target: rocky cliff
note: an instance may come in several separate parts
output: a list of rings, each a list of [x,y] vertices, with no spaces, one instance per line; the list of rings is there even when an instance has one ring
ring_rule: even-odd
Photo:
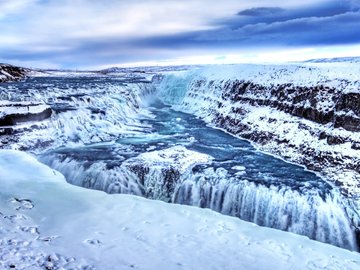
[[[344,65],[324,64],[320,66],[303,64],[286,66],[265,66],[247,65],[224,67],[212,67],[189,74],[176,77],[172,75],[165,77],[159,91],[164,100],[169,101],[166,97],[166,93],[177,88],[179,79],[185,80],[181,92],[177,91],[178,99],[171,102],[176,109],[195,114],[212,125],[223,129],[235,135],[248,139],[256,144],[259,149],[278,155],[289,161],[304,165],[309,169],[319,172],[335,186],[339,188],[344,197],[349,198],[350,208],[357,210],[348,214],[358,223],[359,218],[358,213],[359,205],[355,205],[360,197],[360,83],[356,75],[360,68],[360,64]],[[169,86],[169,81],[174,83],[173,87]]]
[[[334,182],[340,186],[344,194],[351,196],[355,195],[352,191],[360,186],[360,134],[359,93],[344,93],[335,88],[320,85],[305,87],[299,87],[292,84],[283,84],[267,87],[247,81],[230,80],[225,82],[220,100],[214,101],[217,107],[214,112],[212,122],[217,126],[225,129],[233,134],[241,136],[259,144],[263,149],[279,155],[289,160],[305,165],[310,169],[328,174],[335,178]],[[196,94],[190,94],[195,100],[201,92],[194,82],[191,87]],[[351,179],[341,174],[351,170]]]

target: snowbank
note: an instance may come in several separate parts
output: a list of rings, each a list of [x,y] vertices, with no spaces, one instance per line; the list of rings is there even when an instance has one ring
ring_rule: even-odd
[[[27,154],[18,151],[0,150],[0,213],[0,248],[0,267],[7,268],[11,265],[19,269],[42,269],[47,266],[63,269],[77,269],[89,267],[100,269],[235,269],[360,269],[360,254],[310,240],[306,237],[262,227],[207,210],[184,206],[167,204],[127,195],[108,195],[102,192],[84,189],[67,184],[62,175],[41,164]]]

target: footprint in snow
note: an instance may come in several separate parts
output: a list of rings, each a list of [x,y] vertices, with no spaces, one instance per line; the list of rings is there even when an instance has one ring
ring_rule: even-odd
[[[86,243],[90,245],[99,246],[102,244],[100,240],[96,239],[88,239],[84,241],[86,242],[84,243]]]
[[[38,234],[39,236],[40,232],[38,230],[38,228],[34,226],[25,227],[27,226],[23,227],[20,227],[20,230],[24,232],[26,232],[32,234]]]
[[[9,200],[10,202],[19,205],[14,209],[17,210],[28,210],[34,208],[34,205],[32,201],[28,199],[18,198],[14,197]]]
[[[4,216],[5,219],[9,219],[11,223],[16,223],[20,220],[26,220],[27,218],[27,217],[23,215],[16,214],[14,215],[8,215]]]
[[[59,236],[48,236],[44,237],[38,236],[36,239],[36,240],[46,242],[50,242],[57,238],[61,237]]]

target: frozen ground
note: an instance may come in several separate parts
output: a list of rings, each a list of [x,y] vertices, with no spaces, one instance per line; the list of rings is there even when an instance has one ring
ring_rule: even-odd
[[[309,269],[360,269],[360,254],[311,240],[306,237],[262,227],[207,210],[191,207],[168,204],[127,195],[108,195],[102,192],[84,189],[67,184],[61,174],[36,161],[33,157],[22,152],[11,150],[0,150],[0,182],[1,186],[0,201],[0,268],[5,269],[9,268],[24,269],[184,269]]]

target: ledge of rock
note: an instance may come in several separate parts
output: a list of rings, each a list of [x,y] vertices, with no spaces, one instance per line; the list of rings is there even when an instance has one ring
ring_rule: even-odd
[[[141,154],[137,157],[127,160],[123,165],[130,171],[135,174],[138,179],[138,183],[143,187],[145,197],[160,199],[164,201],[170,202],[176,185],[180,180],[182,175],[193,168],[195,165],[209,163],[212,159],[212,157],[208,155],[189,150],[182,146],[175,146],[170,148],[162,150],[149,152]]]
[[[0,101],[0,126],[13,126],[20,123],[34,121],[41,121],[51,117],[52,113],[51,108],[47,105],[42,103],[26,102],[20,102]]]

